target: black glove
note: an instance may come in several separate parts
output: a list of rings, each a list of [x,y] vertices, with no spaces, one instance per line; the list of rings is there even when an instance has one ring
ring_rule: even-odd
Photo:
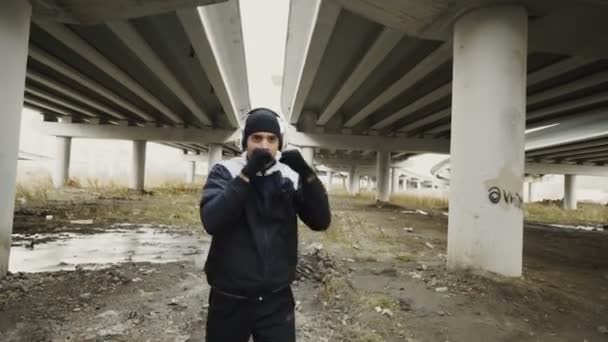
[[[302,177],[305,179],[314,174],[313,170],[307,163],[302,156],[298,150],[289,150],[283,152],[280,161],[288,166],[295,171]]]
[[[251,155],[248,159],[247,163],[241,172],[244,175],[249,178],[253,178],[257,172],[261,171],[271,162],[273,158],[271,154],[267,151],[262,149],[256,149],[252,151]]]

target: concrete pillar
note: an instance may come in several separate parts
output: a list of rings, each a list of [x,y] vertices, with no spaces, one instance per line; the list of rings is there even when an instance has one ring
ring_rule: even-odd
[[[530,201],[530,182],[524,182],[523,185],[523,197],[524,203],[529,203]]]
[[[301,147],[301,151],[303,159],[312,167],[313,167],[314,152],[314,148],[312,147]]]
[[[357,172],[356,166],[351,166],[350,170],[349,171],[349,193],[352,195],[357,195],[360,191],[360,178]]]
[[[576,175],[568,175],[568,174],[564,176],[564,195],[563,208],[566,210],[576,210],[577,208],[576,180],[577,179]]]
[[[146,141],[140,140],[134,140],[133,143],[132,162],[130,182],[130,189],[133,189],[137,191],[144,191],[145,175],[146,147]]]
[[[532,203],[539,200],[539,190],[540,182],[531,182],[530,184],[529,182],[528,195],[528,199],[530,203]]]
[[[391,190],[392,194],[396,194],[396,193],[400,192],[399,176],[400,176],[399,170],[396,168],[392,168],[392,183]]]
[[[15,197],[20,125],[25,83],[31,10],[31,6],[28,1],[16,0],[2,0],[0,4],[0,81],[2,88],[0,95],[0,116],[2,120],[0,127],[0,278],[4,277],[8,270]]]
[[[60,188],[66,186],[68,182],[69,178],[69,170],[71,155],[71,144],[72,138],[68,137],[58,136],[56,139],[57,146],[55,160],[55,167],[53,175],[53,183],[55,188]]]
[[[473,268],[492,272],[507,276],[520,276],[522,272],[523,222],[522,198],[521,194],[524,172],[524,151],[527,39],[528,16],[524,7],[515,5],[498,5],[490,7],[477,9],[463,15],[454,25],[451,142],[451,184],[448,234],[448,267],[452,269]]]
[[[333,182],[333,173],[332,171],[328,171],[327,176],[327,191],[330,192]]]
[[[186,182],[191,184],[194,183],[195,177],[196,162],[194,161],[188,161],[187,163],[186,178]]]
[[[389,191],[390,183],[390,152],[377,151],[376,186],[376,201],[388,202],[390,198],[390,189]]]
[[[422,189],[422,180],[418,179],[415,182],[415,186],[414,188],[418,190],[421,189]]]
[[[208,171],[210,172],[213,166],[218,163],[222,160],[222,154],[223,150],[222,145],[218,144],[210,144],[209,146],[208,155],[209,159],[208,164]]]

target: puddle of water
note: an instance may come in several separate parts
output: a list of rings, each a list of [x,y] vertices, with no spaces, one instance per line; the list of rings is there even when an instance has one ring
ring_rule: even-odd
[[[555,224],[551,224],[550,226],[558,228],[562,228],[579,230],[588,231],[604,231],[604,227],[584,226],[580,225],[576,226],[568,225]]]
[[[62,270],[74,270],[78,264],[85,269],[98,269],[107,267],[113,264],[129,262],[140,262],[163,263],[178,261],[194,261],[199,267],[206,256],[209,242],[193,235],[174,233],[158,227],[152,228],[149,224],[139,228],[123,229],[113,229],[102,233],[88,234],[63,233],[59,234],[38,234],[26,237],[18,234],[13,235],[14,244],[11,249],[9,271],[14,272],[42,272]],[[36,241],[33,248],[29,246],[32,238]]]

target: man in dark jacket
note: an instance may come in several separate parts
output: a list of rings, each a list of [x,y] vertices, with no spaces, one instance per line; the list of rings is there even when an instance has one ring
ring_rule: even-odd
[[[206,231],[213,236],[205,268],[206,276],[211,288],[206,333],[206,342],[247,342],[252,335],[255,342],[284,342],[295,341],[294,301],[291,285],[296,273],[298,237],[297,232],[297,216],[312,230],[321,231],[327,229],[330,224],[330,212],[327,193],[311,167],[304,160],[297,150],[281,151],[283,143],[283,132],[278,114],[266,108],[258,108],[249,112],[246,118],[242,144],[243,156],[217,163],[211,170],[204,188],[200,208],[201,220]]]

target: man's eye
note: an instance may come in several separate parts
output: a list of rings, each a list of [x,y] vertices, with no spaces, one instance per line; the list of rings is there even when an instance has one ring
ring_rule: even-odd
[[[270,143],[274,143],[275,142],[277,138],[275,137],[269,137],[268,140]]]

